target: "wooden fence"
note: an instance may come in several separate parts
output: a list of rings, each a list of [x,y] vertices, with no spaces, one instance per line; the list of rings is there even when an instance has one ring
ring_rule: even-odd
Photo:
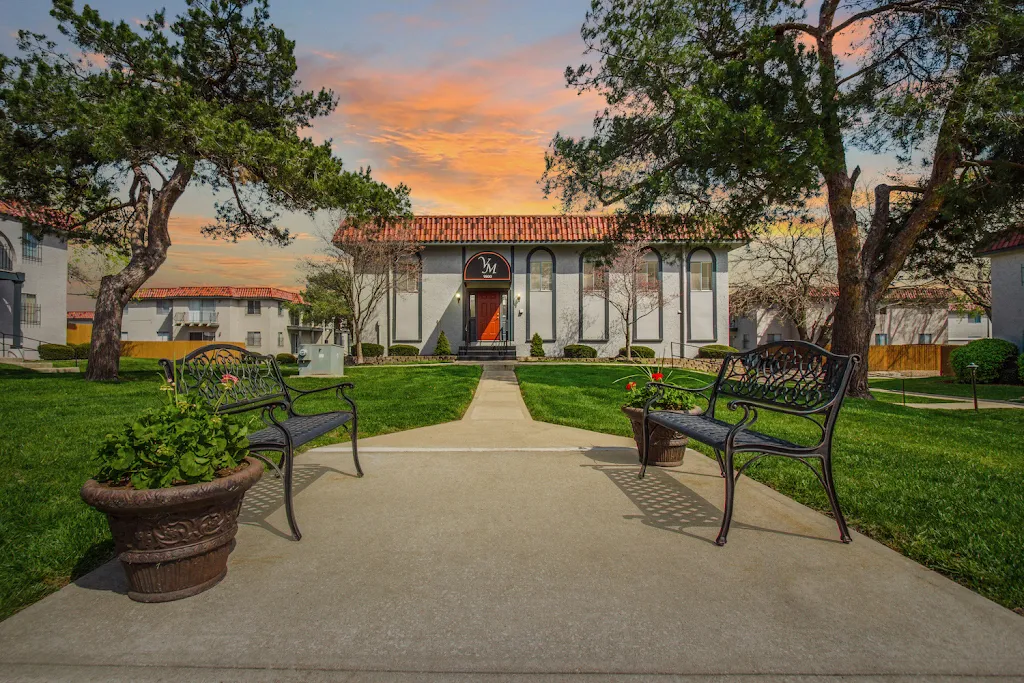
[[[122,341],[122,356],[153,359],[168,358],[180,358],[195,350],[213,342],[207,341],[195,341],[182,340],[178,341]],[[244,348],[245,344],[241,342],[226,341],[222,343],[219,339],[217,343],[233,344]]]
[[[950,352],[957,346],[947,345],[891,345],[889,346],[871,346],[869,351],[868,366],[869,371],[892,371],[896,372],[915,371],[924,371],[937,372],[943,375],[949,375],[953,374],[949,361]]]
[[[91,342],[92,324],[82,323],[67,323],[67,332],[66,343],[68,344],[87,343]]]

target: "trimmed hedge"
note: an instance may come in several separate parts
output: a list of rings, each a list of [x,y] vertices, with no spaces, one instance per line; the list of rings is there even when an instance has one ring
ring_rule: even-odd
[[[294,354],[288,353],[278,353],[275,358],[278,364],[297,364],[297,358]]]
[[[443,330],[439,333],[434,352],[434,356],[448,356],[452,355],[450,343]]]
[[[735,353],[739,351],[738,349],[727,345],[712,344],[700,347],[698,350],[698,358],[705,358],[720,359],[731,353]]]
[[[582,344],[572,344],[564,346],[564,356],[567,358],[597,358],[597,350],[590,346]]]
[[[652,359],[656,357],[655,352],[652,348],[639,345],[631,345],[632,358],[645,358]],[[626,347],[621,347],[617,355],[621,357],[626,357]]]
[[[75,352],[73,348],[66,344],[40,344],[38,347],[38,354],[40,359],[45,361],[64,360],[75,360]]]
[[[531,339],[530,355],[534,357],[545,357],[545,352],[542,338],[538,333],[534,333]]]
[[[83,343],[68,344],[73,350],[75,359],[87,359],[88,357],[90,347],[90,343],[87,342]]]
[[[384,349],[383,345],[364,342],[362,344],[363,357],[380,357],[384,355]],[[356,348],[354,344],[350,350],[350,355],[354,357],[356,354]]]
[[[419,351],[415,346],[404,344],[397,344],[389,347],[388,352],[389,356],[419,356]]]
[[[973,341],[952,351],[950,361],[959,383],[971,383],[971,372],[967,366],[973,362],[978,366],[976,379],[978,383],[1016,384],[1019,380],[1018,357],[1019,352],[1015,344],[1004,340],[993,338],[987,338]]]
[[[1024,352],[1018,357],[1018,376],[1021,383],[1024,384]]]

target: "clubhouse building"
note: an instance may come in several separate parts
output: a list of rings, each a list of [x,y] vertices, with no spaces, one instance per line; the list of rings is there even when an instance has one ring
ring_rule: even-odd
[[[492,352],[495,357],[528,355],[533,334],[540,334],[547,356],[561,356],[567,344],[585,344],[595,348],[599,357],[615,356],[625,340],[622,318],[609,300],[615,296],[614,273],[602,274],[599,248],[617,229],[613,217],[560,215],[540,216],[494,215],[486,216],[416,216],[408,226],[384,229],[423,246],[393,277],[390,293],[363,337],[364,342],[414,345],[424,355],[431,355],[443,330],[454,352],[481,357]],[[729,251],[743,243],[693,241],[681,233],[678,238],[658,240],[645,254],[644,284],[657,290],[660,305],[650,305],[633,319],[634,343],[653,348],[659,358],[675,355],[695,356],[700,345],[729,343],[728,268]],[[343,225],[336,236],[338,242],[353,228]]]

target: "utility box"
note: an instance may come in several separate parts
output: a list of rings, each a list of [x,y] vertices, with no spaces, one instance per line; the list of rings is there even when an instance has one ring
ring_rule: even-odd
[[[300,346],[298,357],[299,376],[330,376],[339,377],[344,376],[344,347],[331,344],[310,344]]]

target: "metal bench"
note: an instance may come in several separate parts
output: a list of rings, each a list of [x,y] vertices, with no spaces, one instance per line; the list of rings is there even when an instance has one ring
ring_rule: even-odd
[[[199,348],[177,361],[159,360],[168,381],[177,381],[179,390],[198,396],[214,407],[222,394],[222,377],[227,373],[239,379],[227,392],[227,397],[217,409],[217,414],[228,415],[260,410],[265,427],[248,435],[251,454],[270,465],[279,477],[283,477],[285,504],[288,522],[295,540],[301,540],[301,533],[295,520],[292,489],[294,449],[342,426],[351,434],[353,458],[358,477],[363,476],[358,457],[358,419],[356,405],[344,392],[354,386],[347,382],[311,390],[298,389],[285,383],[274,356],[255,354],[237,345],[213,344]],[[349,405],[345,410],[315,414],[300,414],[295,411],[295,403],[303,396],[334,390],[338,399]],[[262,453],[281,453],[281,467]]]
[[[799,460],[812,471],[824,488],[844,543],[852,541],[838,501],[831,466],[831,451],[834,428],[854,368],[861,357],[835,355],[813,344],[797,341],[767,343],[750,351],[726,355],[716,381],[702,387],[688,388],[653,381],[656,392],[645,406],[643,426],[644,446],[639,478],[645,476],[652,423],[666,427],[708,445],[713,449],[725,482],[725,511],[716,544],[725,545],[733,512],[735,483],[744,470],[765,455],[778,455]],[[821,431],[821,439],[816,445],[806,446],[753,430],[760,409],[808,419]],[[709,404],[704,412],[696,415],[655,409],[667,388],[700,394]],[[714,417],[719,397],[729,397],[728,409],[743,409],[742,418],[735,424]],[[758,453],[733,473],[734,454],[743,452]],[[820,471],[811,464],[811,460],[820,460]]]

